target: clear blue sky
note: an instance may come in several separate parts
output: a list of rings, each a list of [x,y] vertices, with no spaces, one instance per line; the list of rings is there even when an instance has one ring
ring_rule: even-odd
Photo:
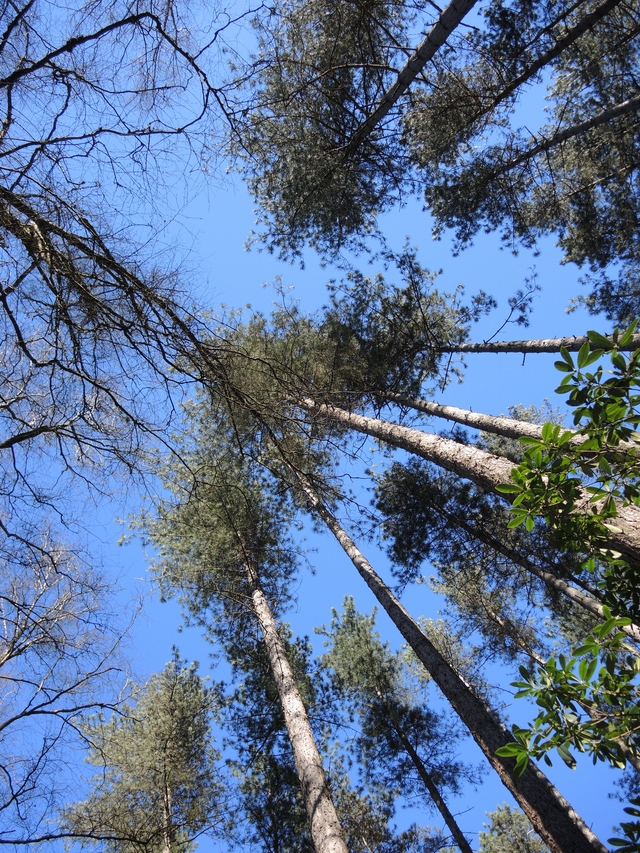
[[[326,282],[337,273],[324,268],[308,253],[305,270],[282,264],[266,253],[242,250],[253,223],[252,204],[239,180],[205,192],[183,209],[166,233],[166,241],[187,253],[190,276],[198,301],[214,309],[221,304],[237,307],[250,303],[256,310],[269,311],[275,294],[269,286],[278,275],[306,310],[317,310],[326,300]],[[559,254],[551,240],[544,241],[538,258],[525,251],[515,258],[494,235],[480,237],[474,246],[454,259],[448,241],[433,242],[428,219],[417,201],[385,218],[385,231],[397,249],[408,235],[419,248],[422,261],[429,269],[444,269],[438,286],[446,292],[464,282],[470,295],[481,288],[498,298],[499,308],[471,332],[477,341],[491,336],[507,314],[507,298],[535,271],[542,291],[536,296],[531,325],[527,330],[511,325],[502,332],[500,339],[581,334],[593,327],[605,332],[607,325],[602,318],[588,318],[583,310],[567,315],[567,302],[580,292],[575,267],[559,266]],[[529,356],[524,363],[520,355],[470,355],[464,382],[450,386],[441,401],[499,415],[514,403],[540,404],[544,397],[552,398],[558,379],[551,356]],[[359,609],[369,611],[376,604],[338,547],[327,537],[311,537],[309,544],[319,550],[310,556],[317,569],[316,576],[304,575],[300,583],[297,610],[288,616],[295,632],[310,635],[314,626],[330,620],[330,607],[340,607],[344,594],[354,594]],[[206,673],[208,650],[193,629],[178,634],[179,617],[177,605],[149,601],[136,627],[131,647],[139,674],[144,677],[168,661],[173,643],[178,645],[184,657],[199,659]],[[594,771],[589,761],[583,761],[576,772],[568,771],[558,759],[549,775],[605,842],[611,834],[612,825],[623,817],[621,804],[607,799],[615,773],[602,767]],[[503,786],[489,773],[481,790],[451,804],[465,815],[460,820],[464,829],[479,831],[486,812],[509,798]],[[115,551],[109,544],[122,532],[108,522],[100,534],[106,545],[106,559],[122,573],[125,584],[144,587],[144,557],[136,544]],[[414,615],[437,616],[437,600],[418,586],[408,590],[403,601]],[[398,646],[395,630],[380,616],[381,632]],[[384,559],[369,547],[365,549],[378,569],[385,568]],[[135,494],[126,507],[116,506],[112,515],[122,515],[135,509]],[[522,701],[512,715],[523,722],[529,712]],[[209,850],[211,844],[203,839],[200,849]],[[434,814],[423,822],[438,824]],[[410,819],[421,819],[414,811]]]

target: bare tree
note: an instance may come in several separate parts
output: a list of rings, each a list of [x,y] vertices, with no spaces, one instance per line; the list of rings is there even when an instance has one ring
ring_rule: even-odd
[[[184,5],[152,1],[142,3],[116,2],[76,3],[63,9],[46,0],[9,1],[0,5],[0,433],[2,527],[5,535],[16,534],[9,518],[24,520],[34,512],[55,507],[68,472],[80,473],[94,484],[123,464],[130,470],[139,465],[144,436],[164,429],[172,416],[171,394],[189,372],[188,353],[198,346],[198,324],[173,269],[146,246],[154,232],[154,208],[168,179],[212,158],[210,148],[219,121],[229,123],[222,90],[211,82],[224,32],[234,24],[225,12],[206,10],[212,22],[203,33]],[[179,362],[183,371],[170,374]]]
[[[98,572],[83,565],[76,555],[44,537],[39,554],[34,547],[14,547],[12,556],[5,551],[0,566],[0,817],[0,844],[25,844],[58,836],[52,816],[69,780],[68,767],[78,735],[78,723],[85,714],[116,707],[126,682],[120,649],[123,633],[122,619],[115,615],[111,587]]]

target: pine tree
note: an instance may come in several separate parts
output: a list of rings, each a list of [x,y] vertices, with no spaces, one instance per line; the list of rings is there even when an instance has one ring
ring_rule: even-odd
[[[419,685],[411,681],[401,654],[393,654],[374,631],[376,615],[366,616],[357,612],[352,598],[346,597],[341,615],[334,610],[330,630],[317,631],[326,636],[329,649],[323,658],[323,664],[329,671],[339,697],[352,706],[359,719],[361,732],[354,745],[367,780],[385,778],[390,789],[396,788],[404,796],[430,802],[431,806],[439,811],[454,841],[463,852],[472,853],[469,844],[448,807],[443,794],[445,789],[454,794],[459,793],[460,780],[476,781],[476,774],[453,758],[455,734],[446,724],[442,716],[429,709]]]
[[[523,814],[518,810],[504,804],[486,815],[490,820],[489,824],[485,824],[487,831],[479,833],[480,853],[548,853],[548,849],[535,834],[531,826]]]
[[[89,747],[88,762],[102,769],[93,777],[91,793],[87,799],[66,807],[61,818],[67,830],[84,846],[103,844],[115,853],[188,853],[193,847],[192,843],[202,832],[221,834],[225,827],[225,792],[220,773],[220,754],[212,746],[211,722],[218,709],[221,698],[197,676],[196,665],[187,666],[174,649],[174,656],[161,673],[153,676],[135,695],[135,705],[127,704],[108,719],[101,716],[87,719],[81,728]]]

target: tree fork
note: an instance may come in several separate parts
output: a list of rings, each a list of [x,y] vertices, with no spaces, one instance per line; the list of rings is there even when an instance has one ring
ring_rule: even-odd
[[[607,853],[604,846],[536,765],[530,763],[520,779],[514,779],[509,766],[511,760],[500,758],[495,754],[498,747],[514,741],[507,729],[446,661],[378,575],[334,516],[322,503],[313,490],[300,475],[296,474],[298,483],[316,512],[333,534],[361,576],[441,690],[463,722],[501,780],[517,801],[540,836],[554,853]]]

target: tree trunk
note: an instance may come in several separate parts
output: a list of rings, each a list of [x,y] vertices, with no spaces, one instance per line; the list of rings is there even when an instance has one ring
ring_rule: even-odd
[[[620,4],[621,0],[605,0],[600,5],[596,7],[576,24],[568,30],[562,38],[558,39],[554,45],[501,90],[499,94],[495,96],[489,108],[473,117],[475,121],[490,112],[523,84],[534,77],[537,73],[601,20]]]
[[[535,764],[531,763],[517,781],[511,774],[512,760],[500,758],[495,753],[498,748],[513,741],[509,732],[491,711],[450,666],[377,574],[333,515],[322,503],[311,487],[298,476],[298,482],[318,515],[331,531],[360,574],[456,712],[504,784],[519,804],[540,836],[554,853],[605,853],[606,849]]]
[[[424,413],[428,415],[452,421],[469,427],[509,438],[531,437],[540,440],[542,439],[542,425],[503,416],[495,416],[412,397],[403,393],[385,392],[384,397],[395,403]],[[617,452],[634,450],[638,449],[638,445],[634,442],[622,442],[613,449]],[[587,436],[577,435],[569,442],[577,445],[583,443],[587,440]]]
[[[515,439],[525,436],[542,439],[542,425],[506,417],[489,415],[418,398],[413,398],[405,394],[390,392],[385,392],[384,397],[397,404],[414,409],[423,413],[465,425],[477,429]]]
[[[585,335],[569,337],[533,340],[480,343],[468,343],[449,346],[437,347],[440,351],[450,353],[479,353],[483,352],[502,353],[559,353],[561,346],[571,352],[577,352],[588,339]],[[630,352],[640,348],[640,334],[635,334],[627,345],[617,347],[621,351]],[[611,336],[605,336],[611,340]]]
[[[257,568],[251,560],[247,559],[245,567],[247,573],[253,607],[265,641],[271,668],[277,688],[300,782],[314,846],[316,853],[348,853],[343,834],[328,788],[321,760],[300,693],[275,621],[261,586]]]
[[[298,402],[308,411],[319,414],[329,420],[380,440],[418,456],[476,483],[489,491],[499,494],[496,487],[511,482],[511,471],[515,466],[503,457],[499,457],[475,447],[464,445],[446,438],[379,419],[352,413],[334,406],[317,403],[307,397]],[[640,508],[633,506],[624,506],[617,504],[616,529],[609,529],[607,544],[621,553],[624,558],[637,565],[640,561]],[[589,496],[586,492],[578,502],[575,512],[580,514],[592,505]]]
[[[394,718],[393,709],[387,709],[386,702],[382,701],[387,711],[391,725],[415,767],[433,802],[440,813],[461,853],[473,853],[472,848],[458,825],[453,815],[450,811],[431,775],[418,754],[402,729]]]
[[[601,601],[596,598],[598,592],[589,588],[585,591],[577,589],[570,584],[563,578],[549,569],[544,569],[526,556],[484,530],[468,523],[465,519],[447,512],[438,506],[433,507],[446,518],[452,521],[471,536],[484,543],[522,568],[542,580],[546,585],[567,597],[573,602],[598,618],[605,619]],[[635,641],[640,643],[640,627],[632,624],[621,629]]]
[[[600,126],[609,123],[616,118],[631,112],[636,112],[640,106],[640,96],[636,96],[618,104],[584,121],[570,127],[558,130],[552,135],[541,139],[536,143],[503,165],[498,167],[488,175],[487,180],[491,180],[508,172],[520,164],[529,160],[538,154],[547,151],[568,140]]]
[[[478,0],[454,0],[443,10],[438,19],[398,75],[397,79],[382,97],[374,110],[357,129],[346,146],[344,156],[345,161],[354,154],[365,139],[369,136],[376,126],[387,114],[391,108],[406,91],[425,65],[446,42],[449,36],[473,7]]]

